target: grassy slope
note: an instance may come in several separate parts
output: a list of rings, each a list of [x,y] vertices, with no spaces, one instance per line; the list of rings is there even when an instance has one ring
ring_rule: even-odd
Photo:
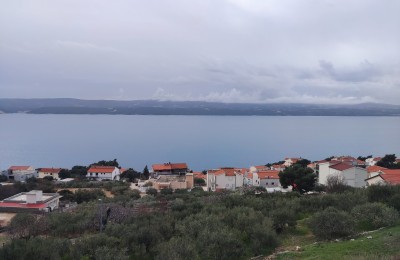
[[[302,237],[304,238],[302,241],[300,234],[294,234],[283,241],[283,245],[282,251],[287,250],[293,250],[293,246],[298,245],[302,246],[302,251],[298,252],[291,252],[279,254],[276,259],[400,259],[400,225],[393,227],[384,229],[365,235],[360,236],[353,241],[348,240],[337,242],[323,242],[315,244],[306,244],[313,240],[304,226],[300,224],[299,227],[303,234]],[[367,236],[372,236],[372,239],[367,239]],[[300,241],[302,242],[295,244]]]

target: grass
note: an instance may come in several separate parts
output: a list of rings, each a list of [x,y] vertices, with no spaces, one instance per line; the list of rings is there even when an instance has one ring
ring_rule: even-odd
[[[303,248],[298,252],[291,252],[279,254],[277,255],[277,259],[400,259],[400,225],[397,226],[383,229],[375,232],[360,236],[354,239],[354,241],[348,240],[336,242],[323,242],[315,243],[311,242],[311,244],[302,243],[296,244]],[[283,240],[283,248],[292,246],[289,250],[293,250],[293,247],[290,242],[291,241]],[[307,238],[307,233],[304,237],[306,242],[310,242],[310,238]],[[372,239],[367,239],[368,236],[372,236]],[[292,236],[296,238],[296,235]]]

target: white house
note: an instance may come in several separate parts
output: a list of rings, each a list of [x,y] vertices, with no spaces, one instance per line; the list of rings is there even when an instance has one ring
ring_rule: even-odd
[[[368,166],[372,166],[377,165],[375,164],[383,158],[380,157],[374,157],[370,158],[367,158],[365,161],[366,165]]]
[[[288,167],[296,163],[302,159],[300,158],[285,158],[284,164],[287,168]]]
[[[33,177],[37,178],[38,176],[38,172],[31,166],[11,166],[7,171],[7,176],[10,180],[21,181],[19,182],[24,182],[28,179]]]
[[[119,180],[120,176],[120,169],[116,167],[112,166],[92,166],[87,172],[86,178],[91,178],[97,180]]]
[[[267,171],[260,171],[253,173],[253,186],[258,186],[266,188],[273,188],[280,187],[279,175],[279,171],[269,170],[265,170]]]
[[[399,172],[387,173],[381,173],[379,174],[366,179],[367,184],[368,186],[375,185],[400,185],[400,170],[396,170]]]
[[[346,183],[348,185],[352,187],[362,187],[366,186],[365,179],[369,176],[366,169],[354,166],[348,163],[335,161],[324,162],[319,164],[319,173],[318,180],[319,184],[326,185],[328,176],[335,175],[340,176]]]
[[[242,187],[244,182],[244,175],[246,171],[246,169],[231,168],[222,168],[220,169],[207,171],[207,189],[210,191],[214,191],[218,190],[223,189],[233,190],[239,187]]]
[[[7,198],[0,202],[0,211],[11,212],[18,212],[25,211],[29,212],[36,211],[51,211],[59,207],[59,199],[62,197],[57,193],[44,193],[40,190],[33,190],[29,192],[23,192]]]

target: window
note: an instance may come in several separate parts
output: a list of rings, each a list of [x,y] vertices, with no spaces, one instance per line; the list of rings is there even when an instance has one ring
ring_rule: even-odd
[[[273,182],[270,184],[274,185],[276,183]]]

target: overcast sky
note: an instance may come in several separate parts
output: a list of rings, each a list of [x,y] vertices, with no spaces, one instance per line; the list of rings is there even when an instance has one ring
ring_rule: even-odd
[[[109,99],[130,100],[134,99],[197,100],[233,102],[359,103],[364,102],[376,102],[400,104],[400,0],[173,0],[13,0],[0,0],[0,97],[32,98],[45,97],[69,97],[89,99]]]

